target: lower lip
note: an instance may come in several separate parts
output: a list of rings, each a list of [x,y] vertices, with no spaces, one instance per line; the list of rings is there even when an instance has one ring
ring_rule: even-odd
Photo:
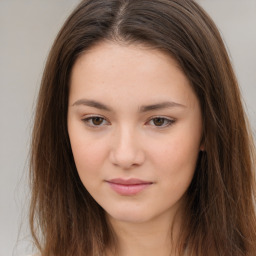
[[[152,183],[138,184],[129,184],[125,185],[123,184],[119,184],[108,182],[108,183],[112,189],[116,192],[121,195],[125,195],[127,196],[131,195],[135,195],[140,192],[142,191],[151,185],[152,185]]]

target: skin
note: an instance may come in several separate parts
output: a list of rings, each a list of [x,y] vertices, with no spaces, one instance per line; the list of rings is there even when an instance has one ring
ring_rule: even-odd
[[[186,77],[173,58],[158,50],[139,45],[123,45],[112,42],[101,42],[79,57],[72,68],[68,113],[68,130],[72,149],[78,173],[85,187],[93,197],[104,209],[107,217],[117,235],[119,255],[123,256],[128,255],[170,255],[171,245],[169,235],[170,228],[176,215],[174,226],[174,237],[178,232],[181,219],[180,214],[183,210],[184,195],[193,177],[199,151],[204,148],[201,144],[202,128],[202,120],[199,102]],[[134,178],[151,182],[151,184],[135,195],[121,195],[112,189],[108,181],[115,178],[121,178],[125,179]],[[164,102],[173,102],[164,106],[160,106]]]

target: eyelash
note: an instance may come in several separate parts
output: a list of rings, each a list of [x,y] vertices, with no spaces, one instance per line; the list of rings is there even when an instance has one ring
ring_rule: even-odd
[[[93,119],[99,118],[100,119],[104,122],[107,122],[108,124],[105,125],[109,125],[109,123],[105,118],[101,116],[90,116],[88,117],[87,117],[81,120],[87,125],[87,126],[95,128],[98,128],[104,125],[105,124],[101,124],[97,125],[93,124]]]
[[[156,117],[151,117],[149,121],[146,122],[147,125],[148,123],[156,121],[157,119],[161,119],[159,120],[164,121],[165,124],[163,125],[158,126],[158,125],[153,124],[153,126],[155,126],[157,128],[165,128],[170,126],[174,124],[175,120],[173,119],[171,119],[166,117],[158,116],[154,116]]]
[[[111,123],[104,118],[105,117],[99,116],[90,116],[83,119],[82,120],[87,126],[95,128],[99,128],[105,125],[109,125]],[[159,129],[168,127],[174,124],[176,120],[160,116],[154,116],[156,117],[151,117],[146,123],[146,125],[157,120],[158,119],[164,122],[164,125],[157,125],[153,124],[154,127],[159,128]],[[93,120],[98,118],[102,121],[101,123],[97,125],[98,124],[93,124]]]

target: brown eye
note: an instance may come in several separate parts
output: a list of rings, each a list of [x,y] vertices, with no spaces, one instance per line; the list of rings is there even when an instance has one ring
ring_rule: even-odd
[[[93,125],[98,126],[102,124],[104,120],[102,117],[92,117],[91,120]]]
[[[163,126],[165,124],[166,120],[165,118],[154,118],[153,121],[154,125],[157,126]]]
[[[147,124],[152,126],[155,127],[164,128],[172,125],[175,121],[175,120],[163,117],[156,117],[154,118],[153,118],[147,122]]]
[[[99,127],[107,125],[109,125],[109,122],[104,118],[100,116],[91,116],[83,119],[82,120],[87,126],[92,127]]]

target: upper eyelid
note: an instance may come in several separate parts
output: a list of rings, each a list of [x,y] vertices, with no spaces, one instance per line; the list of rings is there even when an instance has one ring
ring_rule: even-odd
[[[107,118],[103,117],[105,116],[92,114],[90,115],[86,115],[81,118],[82,121],[85,122],[93,119],[94,118],[98,118],[96,117],[102,118],[105,122],[109,123],[106,125],[110,124],[110,122]],[[104,125],[95,125],[89,124],[89,121],[88,124],[85,124],[91,127],[99,128]]]
[[[164,115],[155,115],[151,117],[152,119],[155,118],[161,118],[173,120],[175,119]]]
[[[176,121],[176,119],[175,118],[167,117],[168,116],[154,115],[156,116],[152,116],[146,120],[149,120],[147,122],[156,118],[161,118],[171,121]]]
[[[168,117],[163,115],[153,115],[155,116],[151,116],[146,120],[151,120],[155,118],[161,118],[170,120],[175,121],[175,118]],[[82,119],[97,117],[100,117],[105,119],[108,120],[104,115],[96,114],[87,114],[83,116]]]
[[[161,118],[166,119],[171,121],[175,121],[176,120],[175,118],[159,115],[155,115],[150,117],[146,120],[148,121],[156,118]],[[88,118],[99,117],[105,119],[107,122],[108,120],[108,118],[104,117],[106,116],[95,114],[86,114],[88,115],[84,115],[81,119],[83,120]]]
[[[105,117],[106,116],[95,114],[86,114],[88,115],[83,115],[81,119],[83,120],[92,118],[97,117],[102,118],[107,121],[109,120]]]
[[[84,116],[80,119],[84,121],[85,120],[89,120],[91,118],[98,117],[103,118],[106,122],[111,123],[105,116],[96,114],[88,114]],[[146,121],[145,123],[147,123],[152,120],[156,118],[162,118],[167,120],[171,122],[175,122],[177,120],[174,118],[169,117],[165,116],[159,115],[156,115],[149,117]]]

